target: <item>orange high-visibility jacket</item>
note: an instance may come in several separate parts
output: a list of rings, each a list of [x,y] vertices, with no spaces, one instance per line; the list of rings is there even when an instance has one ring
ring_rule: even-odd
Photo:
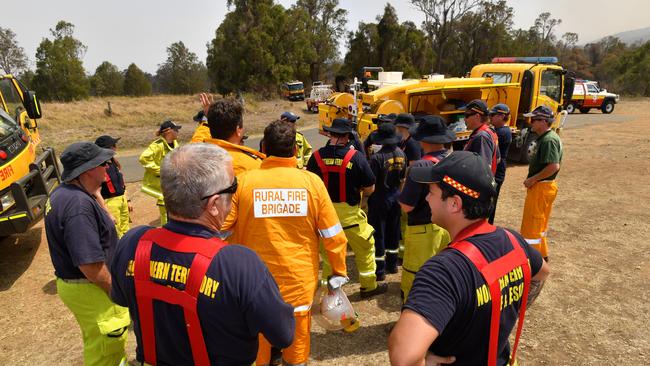
[[[212,138],[211,137],[211,135],[207,122],[200,122],[198,126],[196,128],[194,132],[190,142],[193,143],[197,143],[204,142],[204,140]]]
[[[224,140],[219,139],[207,138],[202,142],[213,144],[223,148],[230,154],[233,159],[233,168],[235,176],[239,177],[240,174],[246,171],[259,168],[262,161],[266,156],[264,154],[246,146],[234,144]]]
[[[260,169],[250,170],[238,176],[239,187],[233,197],[232,209],[222,229],[234,232],[228,241],[249,247],[259,255],[268,267],[278,284],[284,300],[295,307],[311,306],[318,281],[319,259],[319,239],[322,238],[327,256],[335,274],[347,276],[345,260],[347,241],[327,191],[321,179],[316,175],[308,171],[296,169],[296,157],[284,158],[272,156],[266,158],[262,163]]]

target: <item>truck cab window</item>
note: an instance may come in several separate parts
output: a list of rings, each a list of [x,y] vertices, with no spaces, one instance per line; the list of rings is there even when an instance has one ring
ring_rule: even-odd
[[[540,94],[545,95],[554,100],[560,103],[562,94],[562,76],[558,71],[554,70],[544,70],[542,74],[540,89]]]
[[[493,79],[493,83],[496,84],[506,83],[510,83],[512,79],[512,74],[510,73],[488,72],[487,72],[483,74],[483,77],[488,77]]]
[[[14,85],[10,79],[0,79],[0,93],[1,93],[7,108],[7,113],[19,123],[19,115],[24,109],[22,101],[18,92],[15,88]]]
[[[593,85],[589,84],[587,86],[589,94],[590,93],[598,93],[599,91],[597,87]]]
[[[10,135],[11,135],[16,128],[15,124],[6,112],[2,109],[0,109],[0,140],[1,140]]]

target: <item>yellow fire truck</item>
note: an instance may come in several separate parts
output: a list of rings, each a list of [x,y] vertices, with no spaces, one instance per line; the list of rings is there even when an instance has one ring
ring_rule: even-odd
[[[463,118],[463,111],[458,109],[472,99],[483,99],[490,107],[498,103],[505,103],[512,109],[509,125],[513,133],[513,143],[510,148],[509,159],[526,163],[535,143],[536,135],[530,130],[529,119],[522,115],[541,105],[545,105],[558,112],[559,116],[553,126],[556,130],[560,130],[566,118],[567,112],[561,112],[564,100],[570,100],[573,89],[574,79],[566,76],[567,71],[561,67],[556,57],[499,57],[493,59],[491,63],[474,66],[467,77],[447,78],[441,75],[426,76],[419,80],[411,80],[383,87],[367,93],[361,92],[360,84],[356,79],[351,88],[351,93],[336,93],[319,105],[319,127],[331,125],[334,118],[349,118],[356,122],[358,132],[364,139],[377,127],[371,120],[381,114],[400,113],[410,113],[415,116],[428,114],[439,115],[447,122],[448,127],[455,131],[457,136],[455,147],[460,147],[467,141],[471,133],[466,127]]]
[[[45,204],[50,193],[60,182],[60,171],[53,148],[45,148],[39,153],[37,147],[40,143],[37,121],[41,116],[41,108],[34,92],[27,90],[13,75],[0,75],[0,237],[24,232],[43,217]]]

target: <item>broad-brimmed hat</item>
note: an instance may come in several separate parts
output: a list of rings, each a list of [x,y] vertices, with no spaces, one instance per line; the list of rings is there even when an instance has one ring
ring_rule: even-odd
[[[397,114],[393,113],[389,113],[391,114],[379,114],[376,118],[372,118],[372,122],[376,124],[385,123],[390,122],[390,123],[394,122],[397,117]]]
[[[507,105],[502,103],[498,103],[491,108],[489,112],[490,115],[494,115],[498,114],[505,115],[509,115],[510,113],[510,109]]]
[[[281,120],[285,120],[289,122],[295,123],[299,118],[300,120],[300,116],[298,116],[294,113],[292,112],[286,111],[282,113],[280,117]]]
[[[478,99],[476,99],[471,101],[464,106],[459,108],[459,110],[470,112],[470,111],[476,113],[483,115],[483,116],[488,115],[488,107],[484,100]]]
[[[419,119],[419,124],[410,129],[409,132],[412,138],[417,141],[434,144],[445,144],[450,143],[456,140],[456,133],[447,128],[442,118],[438,116],[428,115],[417,118]]]
[[[415,120],[413,116],[413,115],[406,113],[402,113],[398,115],[394,121],[395,126],[398,127],[403,127],[409,129],[415,126]]]
[[[177,131],[181,129],[182,127],[182,125],[178,124],[171,120],[167,120],[163,122],[162,122],[159,129],[159,133],[161,133],[168,129],[173,129]]]
[[[103,163],[108,161],[114,156],[115,152],[112,150],[100,147],[94,143],[86,142],[77,142],[68,146],[61,155],[60,159],[64,169],[63,168],[62,178],[64,182],[68,182],[76,178],[83,173],[89,170],[97,167]]]
[[[473,152],[465,151],[455,151],[435,165],[423,167],[412,167],[409,174],[410,178],[419,183],[437,183],[441,185],[445,185],[472,199],[483,201],[488,201],[496,195],[496,183],[489,167],[479,155]]]
[[[333,120],[331,127],[325,126],[323,128],[324,131],[343,135],[353,132],[352,124],[349,119],[341,118],[337,118]]]
[[[399,143],[401,140],[401,136],[397,135],[396,130],[396,125],[389,123],[384,123],[379,125],[372,139],[372,143],[382,145],[393,145]]]
[[[98,146],[102,148],[110,148],[114,147],[121,138],[119,137],[115,138],[108,135],[102,135],[95,140],[95,144]]]
[[[524,114],[524,117],[539,118],[543,118],[550,122],[554,121],[555,117],[553,111],[548,107],[543,105],[536,108],[532,111],[532,112]]]

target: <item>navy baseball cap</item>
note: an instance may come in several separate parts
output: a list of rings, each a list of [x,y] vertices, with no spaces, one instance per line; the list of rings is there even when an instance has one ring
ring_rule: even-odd
[[[510,113],[510,109],[507,104],[500,103],[495,105],[494,105],[489,112],[490,115],[500,114],[505,115],[509,115]]]
[[[489,167],[479,155],[473,152],[465,151],[455,151],[435,165],[423,167],[411,167],[409,175],[411,179],[419,183],[436,183],[447,186],[472,199],[483,201],[491,200],[496,194],[496,183]]]
[[[162,122],[160,126],[159,131],[161,133],[166,130],[171,128],[177,131],[181,129],[182,126],[176,123],[171,120],[167,120],[163,122]]]
[[[524,117],[539,118],[543,118],[550,122],[554,121],[555,117],[553,111],[548,107],[543,105],[536,108],[532,111],[532,112],[524,114]]]
[[[100,147],[105,148],[111,148],[115,146],[120,139],[120,137],[114,138],[108,135],[102,135],[95,140],[95,144]]]
[[[488,113],[488,107],[484,100],[478,99],[476,99],[471,101],[466,105],[458,109],[468,112],[474,112],[483,115],[487,115]]]
[[[295,114],[295,113],[287,111],[286,111],[282,113],[280,117],[281,120],[286,120],[286,121],[295,123],[300,117]]]

